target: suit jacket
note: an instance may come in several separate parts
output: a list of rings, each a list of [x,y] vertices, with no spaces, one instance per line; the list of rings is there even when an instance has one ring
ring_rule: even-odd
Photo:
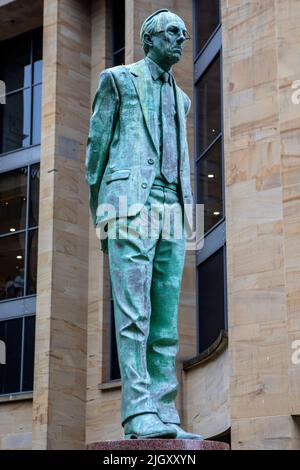
[[[117,217],[136,215],[147,200],[151,189],[160,160],[160,154],[158,132],[158,113],[154,106],[152,78],[145,59],[131,65],[114,67],[106,70],[100,74],[99,84],[93,104],[89,135],[87,144],[86,167],[86,179],[90,189],[90,206],[94,225],[106,222],[111,218],[109,213],[103,213],[97,215],[98,204],[112,205],[115,209]],[[190,179],[190,170],[186,130],[186,117],[190,108],[190,99],[175,83],[175,93],[179,124],[179,182],[181,201],[186,204],[192,204],[192,195]],[[127,213],[119,205],[119,196],[126,196],[128,203],[126,209]]]

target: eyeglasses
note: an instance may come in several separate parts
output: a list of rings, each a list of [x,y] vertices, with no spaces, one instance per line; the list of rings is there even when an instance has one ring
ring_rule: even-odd
[[[192,39],[190,35],[187,30],[182,30],[179,28],[175,26],[170,26],[165,30],[157,31],[156,34],[162,33],[166,33],[172,36],[178,36],[182,34],[183,35],[185,40],[190,40]]]

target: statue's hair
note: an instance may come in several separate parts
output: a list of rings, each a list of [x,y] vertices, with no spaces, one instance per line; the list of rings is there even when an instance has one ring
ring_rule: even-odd
[[[144,50],[146,55],[147,55],[149,51],[149,47],[145,39],[146,34],[150,35],[155,33],[157,29],[157,25],[159,20],[159,16],[164,13],[172,13],[170,10],[166,9],[160,9],[155,12],[146,19],[143,24],[141,28],[140,36],[141,44]]]

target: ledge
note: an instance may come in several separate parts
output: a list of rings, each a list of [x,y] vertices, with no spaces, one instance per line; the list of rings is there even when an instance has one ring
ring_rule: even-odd
[[[116,389],[121,389],[121,380],[112,380],[114,381],[105,382],[98,385],[98,389],[102,391],[112,390]]]
[[[24,393],[14,394],[0,395],[0,404],[3,403],[8,403],[18,401],[33,400],[33,393],[31,392],[28,392]]]
[[[228,335],[225,330],[221,330],[220,334],[214,343],[208,348],[200,354],[193,358],[185,361],[183,361],[183,370],[188,371],[199,366],[201,366],[205,363],[213,359],[217,356],[227,347],[228,343]]]

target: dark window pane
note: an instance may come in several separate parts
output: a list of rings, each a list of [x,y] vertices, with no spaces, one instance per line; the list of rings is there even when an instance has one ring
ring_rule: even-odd
[[[27,295],[31,295],[36,293],[37,277],[37,260],[38,238],[38,230],[30,230],[28,236],[28,260],[27,283]]]
[[[24,233],[22,233],[0,238],[0,300],[24,296],[24,270],[25,248],[25,237]]]
[[[111,363],[110,374],[110,378],[111,380],[115,380],[120,379],[121,376],[119,366],[118,355],[116,337],[115,322],[114,318],[113,301],[111,301],[111,326],[110,330],[111,336],[110,341],[111,339],[110,358]]]
[[[199,344],[200,352],[205,350],[216,340],[219,335],[220,331],[225,329],[225,309],[224,286],[224,248],[222,248],[198,267],[198,284],[199,294],[198,298],[199,318]]]
[[[201,78],[197,85],[198,112],[198,155],[200,154],[211,144],[221,131],[221,93],[220,70],[220,55],[209,68],[207,72]]]
[[[113,53],[118,51],[125,46],[125,0],[112,0],[112,23],[113,45]]]
[[[41,139],[41,107],[42,89],[42,85],[38,85],[33,87],[33,119],[32,140],[32,144],[35,145],[40,143]]]
[[[202,158],[198,163],[198,204],[204,204],[204,229],[206,233],[220,221],[223,219],[223,198],[222,175],[222,144],[220,139],[210,150],[205,157]]]
[[[23,372],[22,391],[33,391],[34,366],[34,360],[35,338],[35,316],[31,316],[24,319],[25,323],[24,339],[23,356]]]
[[[30,196],[29,215],[30,213],[29,222],[29,227],[38,226],[39,204],[39,190],[40,172],[40,168],[39,164],[30,166]]]
[[[6,365],[0,365],[0,394],[3,394],[20,392],[21,357],[22,333],[22,326],[23,318],[0,322],[0,340],[4,341],[6,348]]]
[[[30,86],[31,82],[31,33],[19,36],[11,40],[5,41],[0,43],[0,55],[1,59],[0,64],[0,80],[3,80],[6,84],[6,91],[9,92],[21,88]]]
[[[196,22],[195,26],[196,36],[196,50],[198,54],[212,34],[220,23],[219,4],[219,0],[195,0],[196,4]]]
[[[113,66],[123,65],[125,62],[125,49],[123,49],[118,52],[118,53],[113,55]]]
[[[43,37],[43,33],[42,29],[40,29],[33,32],[33,58],[34,78],[33,82],[34,84],[41,83],[42,81],[42,76],[43,66],[42,57]]]
[[[26,203],[27,181],[27,167],[25,167],[6,173],[0,174],[0,234],[18,231],[19,230],[25,228],[26,222]]]
[[[31,93],[31,89],[27,89],[22,92],[15,93],[6,97],[6,104],[0,106],[0,153],[12,151],[30,145],[30,135]]]

